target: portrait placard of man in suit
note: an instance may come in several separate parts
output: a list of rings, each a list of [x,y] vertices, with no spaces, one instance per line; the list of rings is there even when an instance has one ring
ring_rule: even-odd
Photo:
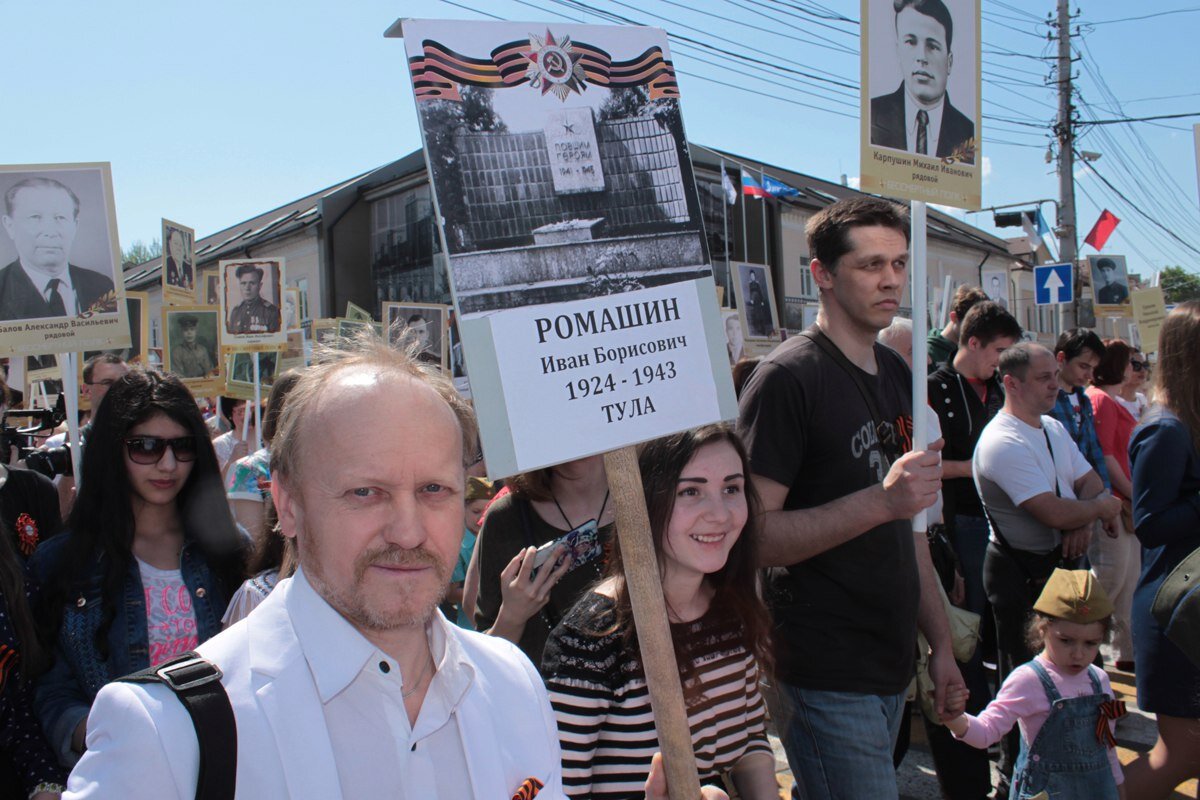
[[[954,62],[954,25],[950,10],[942,0],[894,0],[895,22],[895,43],[898,67],[901,73],[900,85],[888,94],[872,97],[870,103],[870,141],[872,145],[940,158],[952,157],[960,163],[975,164],[975,126],[973,120],[952,104],[947,89]],[[881,31],[875,38],[882,44],[887,37]],[[964,55],[965,63],[970,63],[971,54]]]
[[[113,281],[108,275],[70,263],[71,251],[78,232],[81,204],[77,193],[63,183],[52,178],[32,176],[22,179],[10,186],[4,194],[3,214],[0,221],[17,254],[17,258],[0,269],[0,321],[64,317],[73,318],[89,313],[116,311]]]

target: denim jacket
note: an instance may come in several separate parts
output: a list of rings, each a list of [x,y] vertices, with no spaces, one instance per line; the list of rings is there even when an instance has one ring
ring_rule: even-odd
[[[149,667],[149,638],[143,586],[137,560],[131,559],[122,594],[108,635],[109,657],[104,661],[95,645],[95,634],[102,621],[103,560],[98,555],[77,596],[66,599],[56,645],[54,666],[37,681],[34,702],[35,710],[49,741],[64,765],[72,766],[79,756],[71,749],[71,737],[80,720],[86,718],[96,694],[107,682]],[[181,573],[192,599],[200,643],[222,630],[220,621],[228,601],[228,591],[211,572],[202,551],[194,541],[185,541],[181,554]],[[65,532],[41,545],[30,559],[29,568],[35,581],[44,587],[50,585],[64,567],[69,533]]]
[[[1063,424],[1089,463],[1098,474],[1106,490],[1111,490],[1111,483],[1102,449],[1098,441],[1091,402],[1082,387],[1076,387],[1072,394],[1078,399],[1082,421],[1078,425],[1068,393],[1059,388],[1055,406],[1050,413],[1056,419]]]

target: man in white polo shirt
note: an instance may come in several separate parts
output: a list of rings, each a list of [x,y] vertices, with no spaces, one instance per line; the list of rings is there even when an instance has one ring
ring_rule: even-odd
[[[1098,520],[1108,524],[1120,514],[1120,502],[1107,492],[1099,475],[1091,467],[1062,424],[1049,415],[1058,394],[1058,365],[1051,351],[1036,343],[1024,342],[1010,347],[1000,356],[999,368],[1006,394],[1004,407],[985,428],[973,455],[974,480],[990,526],[990,539],[984,565],[984,585],[995,615],[1000,679],[1034,656],[1025,642],[1025,627],[1029,611],[1054,567],[1073,561],[1086,552]],[[1010,735],[1002,743],[1001,773],[1009,777],[1017,754],[1015,737]]]

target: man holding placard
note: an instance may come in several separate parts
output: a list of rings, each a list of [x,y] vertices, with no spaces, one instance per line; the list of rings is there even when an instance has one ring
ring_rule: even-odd
[[[898,794],[892,756],[914,664],[918,626],[932,645],[930,668],[940,712],[947,687],[961,685],[924,532],[913,533],[911,518],[934,503],[941,484],[940,441],[928,450],[905,453],[912,433],[911,372],[898,355],[874,341],[878,331],[889,326],[901,302],[907,277],[909,221],[904,209],[881,199],[867,198],[837,202],[810,219],[807,229],[813,277],[822,298],[816,326],[782,344],[758,366],[741,397],[739,430],[747,444],[765,514],[761,554],[765,565],[783,567],[772,588],[780,709],[775,713],[793,773],[808,799],[894,797]]]

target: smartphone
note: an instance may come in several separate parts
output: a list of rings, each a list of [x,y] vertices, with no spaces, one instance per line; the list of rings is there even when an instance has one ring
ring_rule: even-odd
[[[603,554],[603,545],[599,537],[597,520],[591,519],[557,539],[546,543],[539,547],[535,554],[534,568],[531,572],[531,580],[535,579],[539,570],[550,558],[556,547],[563,545],[565,549],[562,557],[571,556],[572,562],[568,572],[597,559]],[[555,566],[560,562],[556,561]]]

